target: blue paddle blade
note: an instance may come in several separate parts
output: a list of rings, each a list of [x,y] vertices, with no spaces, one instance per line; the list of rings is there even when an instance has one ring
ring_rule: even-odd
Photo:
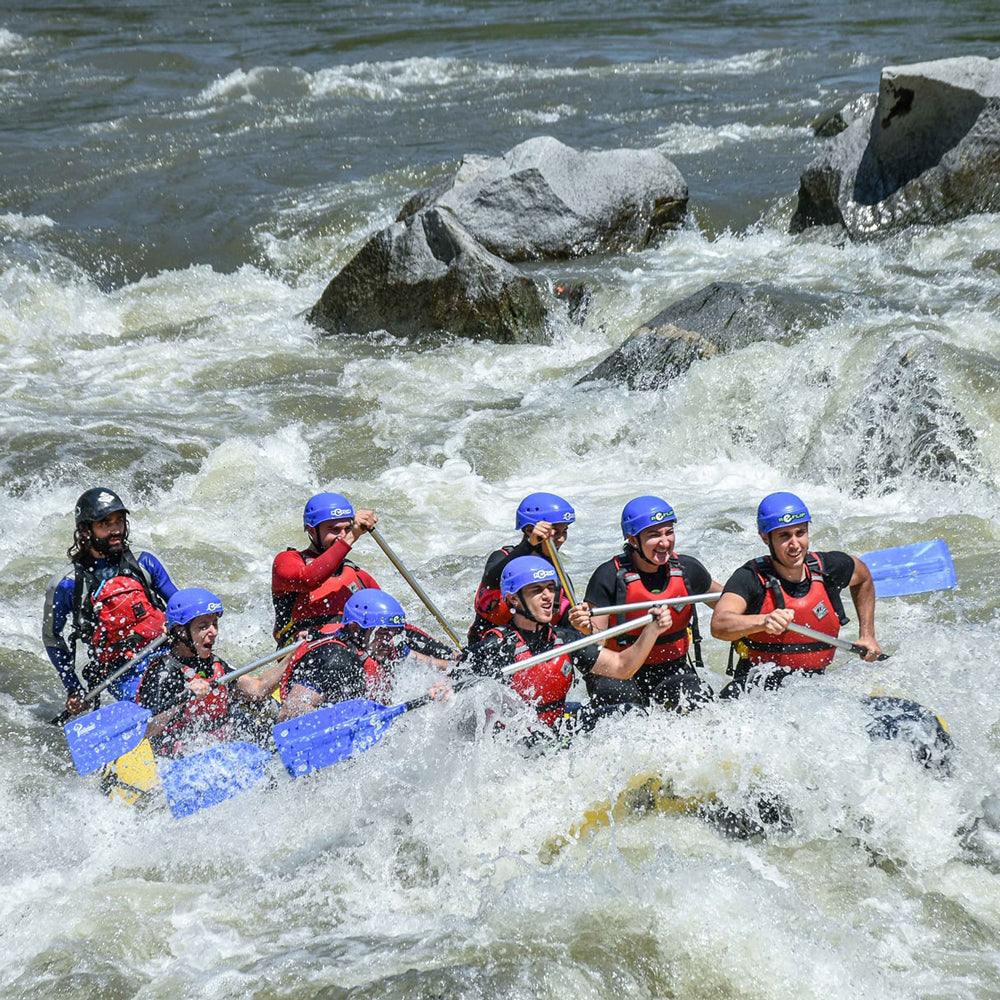
[[[185,816],[228,799],[256,785],[263,776],[271,756],[271,752],[251,743],[235,741],[217,746],[196,754],[160,764],[158,770],[171,812],[176,817]]]
[[[65,723],[64,730],[74,764],[79,774],[88,774],[134,749],[142,740],[152,713],[133,702],[120,701],[84,715]]]
[[[932,541],[915,543],[870,552],[861,557],[871,572],[877,597],[890,597],[951,588],[957,586],[957,578],[950,552],[946,543],[940,539]]]
[[[272,732],[283,762],[291,777],[298,777],[365,751],[380,740],[388,729],[393,719],[407,710],[406,704],[387,707],[372,701],[360,699],[336,704],[275,725]]]

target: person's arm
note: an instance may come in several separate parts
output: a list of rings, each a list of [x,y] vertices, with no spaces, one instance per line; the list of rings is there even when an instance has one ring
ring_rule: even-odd
[[[673,627],[672,619],[669,607],[662,606],[651,611],[656,616],[642,629],[636,642],[621,651],[615,651],[605,647],[601,648],[591,671],[593,674],[619,679],[630,679],[643,664],[654,646],[658,636]]]
[[[44,599],[42,637],[46,652],[67,693],[66,709],[75,715],[86,707],[80,696],[85,692],[75,669],[74,651],[64,635],[67,624],[71,622],[74,581],[73,575],[58,574],[49,582]]]
[[[243,700],[258,701],[268,698],[279,685],[285,670],[289,657],[293,654],[289,654],[269,669],[256,676],[244,675],[236,680],[234,693]]]
[[[868,662],[873,662],[882,651],[875,635],[875,590],[870,571],[864,562],[853,556],[854,571],[849,584],[851,596],[858,617],[859,635],[856,644],[865,647],[868,651],[864,658]]]
[[[747,614],[747,601],[740,595],[733,592],[724,592],[715,605],[711,621],[711,633],[713,637],[726,641],[734,642],[747,635],[761,631],[776,635],[783,633],[794,619],[794,611],[786,608],[774,609],[766,615],[760,614]]]
[[[272,592],[276,594],[285,593],[300,593],[314,590],[339,571],[351,548],[350,544],[344,539],[338,539],[331,547],[311,561],[307,563],[299,551],[289,550],[279,553],[274,560],[272,570]]]
[[[178,589],[161,563],[155,556],[148,552],[142,551],[136,560],[149,574],[153,588],[157,591],[165,603],[169,600]]]
[[[322,695],[317,691],[300,683],[292,683],[286,696],[283,700],[277,719],[278,723],[303,715],[320,707],[323,703]]]

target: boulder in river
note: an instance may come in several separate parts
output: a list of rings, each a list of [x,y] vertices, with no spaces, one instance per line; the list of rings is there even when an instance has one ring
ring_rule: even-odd
[[[490,339],[503,343],[545,343],[551,338],[547,322],[549,305],[540,287],[530,278],[483,248],[449,213],[431,207],[375,233],[328,285],[307,318],[328,333],[364,333],[384,329],[398,337],[443,332],[474,339]]]
[[[429,205],[450,212],[487,250],[508,261],[570,258],[597,253],[615,253],[641,249],[663,231],[679,227],[687,211],[688,188],[678,169],[663,153],[648,149],[622,149],[580,152],[551,137],[537,137],[520,144],[500,157],[466,156],[453,178],[412,198],[402,209],[399,220]]]
[[[686,371],[696,360],[737,350],[757,341],[792,341],[803,327],[816,325],[829,310],[829,304],[800,293],[777,289],[716,282],[673,304],[633,331],[623,343],[576,384],[604,380],[626,385],[630,389],[659,389]]]
[[[823,440],[811,449],[811,475],[833,477],[856,495],[880,495],[896,491],[901,480],[962,483],[981,478],[981,458],[975,434],[950,397],[943,349],[921,335],[888,346],[872,366],[870,375],[847,406],[838,406],[837,415],[823,423]]]
[[[793,234],[815,225],[842,225],[855,241],[885,235],[913,225],[945,223],[975,213],[1000,211],[1000,61],[977,57],[965,57],[887,68],[882,72],[876,106],[871,113],[860,117],[833,139],[826,150],[808,166],[801,179],[798,202],[790,227]]]

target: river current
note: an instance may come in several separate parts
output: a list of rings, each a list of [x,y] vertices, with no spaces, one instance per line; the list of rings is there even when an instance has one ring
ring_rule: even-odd
[[[815,116],[877,87],[881,66],[959,55],[996,55],[1000,20],[993,2],[917,0],[899,9],[873,3],[407,2],[26,3],[0,14],[0,766],[0,997],[213,998],[752,998],[756,1000],[994,1000],[1000,996],[1000,675],[995,653],[1000,599],[1000,409],[995,358],[1000,337],[1000,224],[988,215],[861,246],[824,230],[786,235],[800,172],[822,146],[808,126]],[[69,546],[75,497],[97,483],[119,489],[132,511],[133,547],[155,551],[179,585],[210,585],[226,602],[218,652],[237,665],[270,651],[269,565],[277,550],[302,543],[301,507],[314,491],[331,488],[378,512],[382,534],[460,632],[487,553],[514,538],[513,511],[524,493],[552,489],[578,510],[562,556],[578,587],[617,548],[620,507],[638,493],[664,494],[678,510],[678,549],[697,555],[719,580],[760,550],[752,515],[763,493],[791,488],[810,503],[815,547],[864,551],[932,538],[947,540],[958,568],[958,589],[879,601],[876,626],[889,660],[869,666],[843,653],[823,680],[680,717],[629,717],[558,753],[535,753],[469,725],[486,690],[408,714],[370,753],[306,780],[276,780],[185,819],[110,803],[73,770],[61,732],[48,724],[63,699],[39,640],[43,589]],[[533,135],[553,135],[576,148],[655,147],[671,155],[691,188],[689,224],[642,253],[539,267],[550,280],[589,280],[598,290],[584,325],[559,327],[548,347],[318,334],[302,316],[367,235],[389,222],[412,191],[448,174],[465,153],[499,154]],[[649,316],[714,280],[773,285],[838,298],[846,305],[792,344],[760,344],[698,363],[660,392],[574,383]],[[881,350],[928,343],[944,357],[940,386],[975,437],[974,471],[950,481],[907,459],[914,431],[887,418],[877,443],[898,470],[888,488],[859,492],[851,470],[871,441],[833,430],[862,387],[891,414],[891,392],[869,382]],[[692,814],[630,814],[553,856],[545,846],[580,823],[587,809],[647,773],[668,778],[677,794],[749,809],[764,795],[783,799],[792,821],[766,838],[734,839]],[[957,745],[950,778],[918,767],[902,744],[868,740],[858,696],[878,690],[913,698],[943,717]],[[370,539],[354,555],[429,631],[441,631]],[[708,667],[724,671],[727,649],[708,639]],[[399,694],[421,692],[429,678],[413,674]]]

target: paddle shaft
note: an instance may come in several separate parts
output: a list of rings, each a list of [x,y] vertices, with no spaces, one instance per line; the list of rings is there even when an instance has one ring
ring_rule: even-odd
[[[562,588],[571,605],[575,605],[576,601],[568,578],[562,566],[557,547],[551,538],[546,538],[544,542],[544,547],[549,559],[552,563],[555,569]]]
[[[863,657],[870,651],[865,647],[840,638],[832,636],[811,628],[793,623],[788,623],[787,629],[798,634],[818,640],[824,643],[856,654]],[[887,659],[889,654],[881,653],[875,658],[880,661]]]
[[[463,645],[433,602],[411,575],[381,535],[377,529],[373,528],[368,531],[379,546],[414,592],[440,624],[458,649]]]
[[[601,631],[592,634],[534,655],[503,668],[501,672],[502,676],[508,676],[527,668],[588,646],[600,643],[605,639],[629,632],[652,621],[655,616],[651,612],[643,616]]]
[[[99,695],[112,683],[127,672],[144,657],[165,643],[169,637],[166,633],[155,639],[132,657],[121,667],[115,671],[104,680],[82,696],[83,705],[91,701]],[[51,720],[52,725],[63,725],[77,713],[72,713],[67,709]]]
[[[213,683],[217,685],[226,685],[246,674],[260,667],[271,663],[291,653],[301,645],[301,641],[284,647],[253,662],[226,674]]]
[[[686,595],[680,597],[594,608],[590,609],[591,615],[619,614],[633,610],[644,610],[662,606],[683,606],[694,603],[716,601],[721,596],[721,592],[714,592],[694,595]]]

